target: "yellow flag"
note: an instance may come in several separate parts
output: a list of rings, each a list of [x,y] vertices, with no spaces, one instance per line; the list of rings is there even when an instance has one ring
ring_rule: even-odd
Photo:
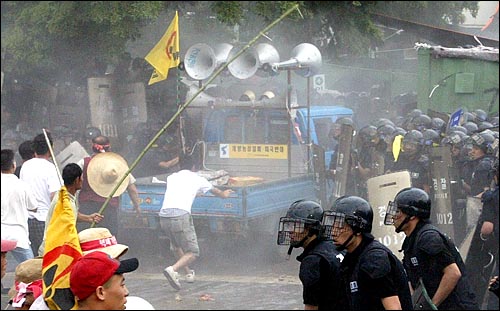
[[[75,215],[72,209],[68,192],[64,185],[59,192],[59,197],[49,224],[48,225],[45,243],[45,253],[43,257],[42,266],[43,293],[45,301],[51,310],[73,310],[78,309],[77,301],[70,289],[70,272],[73,265],[82,255],[81,249],[77,232]]]
[[[180,61],[179,50],[180,52],[179,37],[178,14],[176,10],[175,16],[168,28],[166,32],[153,49],[149,52],[145,58],[155,69],[149,81],[148,85],[167,79],[169,68],[175,67],[179,65]]]
[[[398,159],[401,149],[401,145],[403,137],[402,135],[397,135],[394,139],[392,151],[393,153],[394,161],[395,163]]]

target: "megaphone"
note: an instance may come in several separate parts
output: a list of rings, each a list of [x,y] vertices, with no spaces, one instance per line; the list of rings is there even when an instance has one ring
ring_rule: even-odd
[[[277,73],[269,69],[271,64],[280,62],[280,56],[278,52],[275,47],[267,43],[260,43],[255,48],[261,65],[256,73],[257,75],[263,77],[267,76],[271,73]]]
[[[213,49],[208,45],[203,43],[199,43],[190,47],[187,51],[184,60],[184,67],[188,75],[192,78],[196,80],[203,80],[209,77],[214,71],[216,67],[217,63],[216,55]]]
[[[257,71],[260,66],[259,58],[255,49],[251,48],[247,50],[232,62],[228,66],[230,73],[235,77],[239,79],[246,79],[254,75]],[[240,49],[233,47],[229,54],[228,59],[232,59],[240,50]]]
[[[312,76],[316,74],[320,71],[322,60],[321,53],[317,47],[312,44],[308,43],[301,43],[294,48],[291,53],[291,58],[287,61],[276,63],[271,64],[272,70],[276,72],[281,69],[294,69],[296,73],[304,77],[308,77]]]

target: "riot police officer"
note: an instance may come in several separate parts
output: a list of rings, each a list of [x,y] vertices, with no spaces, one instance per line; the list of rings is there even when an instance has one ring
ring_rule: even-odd
[[[490,147],[495,139],[491,134],[485,133],[478,133],[470,136],[470,142],[472,145],[472,149],[469,153],[472,161],[472,173],[467,180],[466,187],[466,191],[472,196],[478,196],[490,187],[493,177],[491,174],[491,169],[493,162],[493,157],[490,153]]]
[[[303,300],[305,309],[317,309],[321,310],[330,309],[335,309],[340,310],[347,309],[345,306],[346,300],[345,295],[340,286],[340,264],[343,254],[336,250],[335,246],[331,242],[324,240],[320,234],[322,217],[324,212],[322,208],[317,202],[305,200],[300,200],[291,204],[285,217],[280,218],[277,245],[291,245],[288,252],[289,256],[294,248],[304,248],[303,253],[296,258],[301,263],[300,268],[299,277],[303,286]]]
[[[330,211],[326,211],[323,220],[324,234],[326,238],[331,238],[339,250],[348,250],[341,264],[342,282],[348,298],[350,310],[407,310],[412,309],[411,297],[407,278],[403,266],[396,256],[385,246],[376,240],[372,234],[373,210],[368,201],[356,196],[346,196],[336,199]]]
[[[431,200],[426,192],[419,188],[411,187],[403,189],[397,193],[393,202],[389,202],[384,223],[395,227],[395,232],[404,232],[406,236],[402,248],[404,253],[403,263],[409,278],[412,288],[416,290],[418,286],[424,286],[431,300],[427,302],[436,306],[441,310],[477,310],[478,306],[475,295],[470,286],[462,259],[452,240],[430,223],[429,219],[431,211]]]
[[[407,170],[410,172],[412,185],[422,189],[429,193],[430,193],[429,159],[427,155],[422,152],[423,146],[423,136],[421,132],[417,130],[409,130],[404,136],[402,142],[402,152],[392,167],[391,171],[396,171]]]

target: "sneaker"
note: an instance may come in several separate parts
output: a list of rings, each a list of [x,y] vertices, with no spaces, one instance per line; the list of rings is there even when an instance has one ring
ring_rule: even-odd
[[[189,273],[185,275],[185,279],[187,283],[194,283],[195,279],[195,272],[194,270],[190,270],[190,273]]]
[[[163,272],[164,276],[166,277],[170,284],[174,289],[179,290],[181,289],[181,286],[179,280],[178,272],[175,272],[172,267],[173,266],[170,266],[163,270]]]

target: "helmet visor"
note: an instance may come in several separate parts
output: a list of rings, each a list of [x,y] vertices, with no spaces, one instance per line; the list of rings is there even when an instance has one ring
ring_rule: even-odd
[[[301,240],[306,232],[305,227],[305,222],[302,220],[291,218],[285,217],[281,217],[280,219],[278,232],[277,245],[289,245],[293,242],[297,242]]]
[[[398,214],[397,209],[397,205],[395,202],[391,201],[390,200],[387,206],[384,220],[384,224],[387,225],[393,225],[394,223],[394,217]]]
[[[333,240],[333,237],[341,234],[345,229],[345,214],[331,211],[325,211],[323,216],[322,223],[323,232],[322,233],[322,237],[327,240]]]

